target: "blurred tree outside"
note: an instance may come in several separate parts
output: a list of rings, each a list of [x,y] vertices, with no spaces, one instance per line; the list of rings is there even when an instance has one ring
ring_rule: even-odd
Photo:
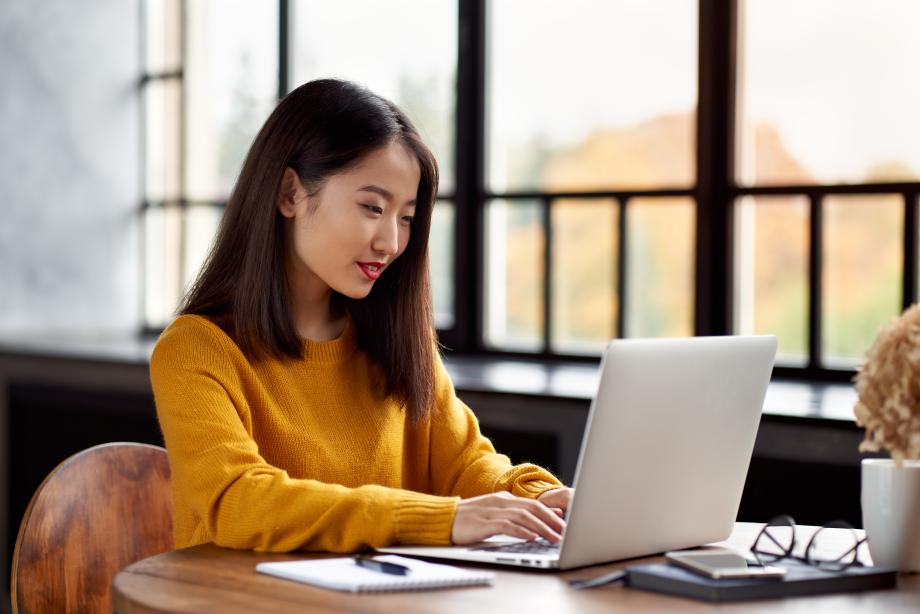
[[[859,358],[873,341],[878,327],[900,313],[901,302],[903,202],[899,195],[856,195],[830,197],[825,200],[824,279],[825,293],[823,338],[824,354],[831,361]]]
[[[553,311],[553,346],[579,353],[596,353],[601,351],[605,342],[615,335],[615,321],[619,304],[616,288],[616,269],[618,205],[614,199],[559,199],[554,205],[552,213],[553,237],[553,277],[552,281]]]
[[[540,140],[516,148],[529,153],[522,162],[512,162],[515,172],[528,171],[527,183],[543,191],[584,190],[689,186],[693,184],[694,116],[688,113],[662,116],[629,128],[613,128],[594,132],[572,147],[554,151]],[[554,331],[557,351],[599,351],[615,333],[612,325],[621,302],[615,292],[616,248],[616,206],[608,199],[581,199],[555,202],[553,218],[554,252]],[[629,303],[642,306],[642,313],[626,313],[627,327],[643,336],[692,335],[693,235],[693,210],[669,199],[637,199],[628,210],[628,241],[632,244],[629,275],[641,278]],[[538,217],[532,219],[529,227],[509,224],[506,263],[508,328],[538,336],[542,328],[542,311],[534,299],[541,299],[542,267],[530,279],[539,286],[536,293],[518,273],[532,260],[534,234],[543,235]]]
[[[628,211],[629,234],[627,238],[626,336],[633,337],[689,336],[693,334],[694,292],[695,202],[689,197],[670,197],[666,198],[638,198],[633,200]]]
[[[869,346],[877,327],[898,312],[901,269],[901,208],[877,195],[847,196],[840,206],[840,196],[825,199],[824,275],[825,295],[824,351],[830,357],[857,358]],[[531,188],[549,192],[558,191],[678,187],[692,185],[695,141],[693,113],[660,116],[632,127],[598,130],[571,147],[554,149],[540,140],[517,146],[522,158],[512,162],[515,172],[525,172]],[[561,349],[598,348],[613,334],[611,327],[621,303],[613,291],[616,250],[611,240],[616,228],[609,199],[580,200],[577,212],[572,210],[573,202],[559,201],[553,207],[569,209],[570,213],[553,215],[554,259],[553,291],[565,296],[554,296],[554,330]],[[629,204],[628,225],[630,291],[625,313],[628,335],[665,336],[692,334],[694,216],[649,198]],[[803,356],[807,350],[807,269],[808,207],[792,198],[757,198],[753,238],[758,245],[749,275],[753,276],[752,332],[778,334],[782,353]],[[527,336],[539,335],[542,328],[542,267],[534,259],[534,243],[543,239],[539,216],[509,217],[505,260],[507,327]],[[755,176],[781,177],[790,184],[814,184],[814,178],[788,151],[774,127],[762,122],[755,127]],[[893,164],[876,168],[865,181],[879,181],[900,172]],[[639,224],[657,206],[661,212]]]
[[[504,260],[506,268],[496,272],[504,277],[506,316],[503,322],[491,322],[487,323],[488,337],[497,344],[539,350],[543,327],[542,294],[542,279],[545,271],[543,257],[546,238],[542,227],[539,202],[533,201],[509,200],[505,201],[493,201],[490,206],[490,226],[500,220],[490,232],[489,251],[487,255],[489,263]],[[492,249],[502,250],[502,256],[493,253]]]
[[[738,283],[743,287],[751,287],[753,296],[747,297],[751,304],[744,299],[739,299],[736,309],[754,311],[741,316],[749,320],[738,328],[738,332],[750,332],[760,334],[777,334],[779,342],[778,353],[786,362],[803,363],[807,354],[808,291],[809,203],[805,196],[772,196],[740,199],[736,213],[742,219],[747,216],[753,216],[752,228],[740,231],[736,236],[740,250],[753,250],[753,261],[748,269],[739,265],[741,276],[753,269],[750,282],[739,279]]]

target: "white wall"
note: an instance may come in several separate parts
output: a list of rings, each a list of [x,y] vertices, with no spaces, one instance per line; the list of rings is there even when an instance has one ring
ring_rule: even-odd
[[[1,0],[0,5],[0,332],[115,332],[135,330],[140,323],[138,204],[140,152],[139,148],[140,0]]]
[[[139,29],[141,0],[0,0],[0,334],[15,332],[116,333],[135,330],[140,326],[139,223],[140,103],[138,83],[140,75]],[[0,526],[7,526],[6,467],[0,473]],[[0,453],[6,455],[6,415],[0,419]],[[0,584],[0,612],[9,611],[5,581]],[[0,532],[0,551],[6,559],[8,545]],[[0,566],[7,579],[7,563]]]

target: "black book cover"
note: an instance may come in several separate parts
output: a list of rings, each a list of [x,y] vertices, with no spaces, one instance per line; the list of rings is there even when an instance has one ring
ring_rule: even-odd
[[[838,572],[826,571],[800,563],[783,561],[782,566],[789,570],[783,579],[713,579],[667,563],[660,563],[631,567],[627,569],[626,585],[633,588],[715,602],[740,601],[833,593],[855,592],[896,587],[896,571],[889,568],[865,567],[853,567]]]

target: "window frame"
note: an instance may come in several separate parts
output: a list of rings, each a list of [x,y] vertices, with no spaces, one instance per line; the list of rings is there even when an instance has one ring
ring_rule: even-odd
[[[552,229],[551,219],[554,202],[569,198],[605,202],[612,198],[617,202],[616,245],[616,291],[619,301],[614,329],[617,337],[623,337],[626,329],[625,310],[627,254],[629,235],[626,222],[631,200],[644,197],[655,198],[686,197],[694,200],[697,219],[695,234],[695,261],[700,259],[700,212],[701,174],[698,162],[695,184],[689,187],[674,188],[567,191],[512,191],[494,192],[487,189],[485,178],[486,143],[486,77],[488,0],[459,0],[460,47],[458,51],[457,116],[457,217],[455,263],[455,298],[464,297],[464,303],[455,305],[456,321],[453,330],[438,331],[442,342],[451,349],[460,353],[529,360],[599,363],[599,356],[552,351],[553,323],[552,278],[553,274]],[[542,227],[545,238],[542,279],[542,349],[536,352],[508,350],[490,347],[485,340],[485,218],[487,205],[493,199],[512,200],[536,200],[541,204]],[[708,276],[700,277],[699,267],[695,267],[695,296],[700,297],[700,285],[712,283]],[[694,298],[694,333],[700,335],[699,304]],[[701,1],[699,39],[701,47],[704,40],[702,5]],[[697,160],[701,159],[697,137]],[[703,67],[700,61],[700,86]],[[697,135],[700,125],[697,117]]]
[[[829,367],[821,361],[823,199],[838,194],[899,194],[904,202],[902,304],[905,308],[918,300],[918,210],[920,206],[920,182],[891,183],[742,186],[735,181],[735,113],[739,22],[738,0],[698,0],[698,78],[696,128],[696,181],[691,187],[632,190],[544,192],[536,191],[490,192],[485,185],[485,159],[487,31],[488,0],[457,0],[459,30],[456,80],[455,157],[455,190],[437,197],[454,205],[453,292],[453,327],[437,331],[444,346],[457,353],[538,361],[599,362],[599,356],[553,352],[549,343],[552,336],[552,235],[551,210],[557,200],[568,198],[599,200],[614,198],[618,204],[617,278],[616,289],[621,307],[617,310],[616,335],[623,336],[625,329],[627,234],[626,218],[630,200],[639,197],[689,197],[696,203],[693,334],[698,335],[730,335],[734,329],[734,204],[743,196],[804,195],[810,202],[808,261],[808,355],[805,367],[776,366],[773,373],[784,378],[827,381],[849,381],[855,370]],[[490,199],[535,199],[542,204],[542,223],[545,234],[543,285],[543,350],[535,352],[510,351],[487,346],[484,333],[485,269],[485,212]],[[278,0],[278,100],[290,91],[291,0]],[[180,151],[180,198],[159,203],[147,201],[146,185],[140,211],[141,219],[150,207],[178,207],[184,211],[190,206],[226,206],[224,201],[189,201],[184,196],[184,152]],[[178,72],[154,74],[144,72],[140,85],[142,97],[147,83],[167,78],[180,80],[182,103],[179,122],[184,122],[185,0],[179,0],[182,8],[182,55]],[[144,110],[141,114],[141,165],[145,168]],[[145,327],[144,333],[155,334],[161,329]],[[143,311],[146,278],[141,285]],[[180,143],[184,143],[184,128],[180,124]],[[185,267],[180,247],[180,270]]]
[[[701,8],[706,5],[717,28],[713,35],[723,41],[721,48],[731,56],[731,67],[720,66],[725,72],[717,77],[730,85],[722,92],[731,111],[723,119],[724,125],[720,131],[727,135],[728,155],[720,169],[715,169],[716,180],[727,187],[727,192],[719,206],[728,213],[729,224],[726,229],[730,238],[733,230],[733,212],[737,202],[746,196],[805,196],[809,203],[807,260],[807,352],[805,366],[775,366],[773,373],[782,378],[816,381],[850,382],[857,369],[827,366],[822,353],[823,297],[824,199],[830,196],[845,195],[901,195],[903,208],[901,310],[918,301],[918,211],[920,196],[920,181],[838,184],[773,184],[766,186],[743,186],[736,181],[734,147],[737,138],[735,116],[736,87],[739,21],[738,0],[700,0],[702,31],[704,20]],[[733,298],[733,276],[729,276],[725,290],[730,309]],[[722,331],[714,334],[733,334],[731,310]],[[734,255],[728,252],[726,257],[730,263]]]
[[[146,3],[155,0],[146,0],[139,4],[139,32],[141,75],[138,85],[140,102],[139,109],[139,169],[141,202],[138,210],[140,262],[139,305],[142,336],[154,336],[163,330],[159,327],[149,325],[147,317],[146,301],[147,295],[147,214],[154,209],[179,209],[180,239],[179,243],[178,264],[180,274],[184,267],[185,257],[184,243],[186,210],[189,203],[183,196],[185,189],[185,113],[185,77],[186,23],[185,0],[177,0],[179,27],[179,64],[174,70],[148,71],[147,53],[148,25],[146,19]],[[146,93],[150,84],[173,81],[178,84],[180,105],[178,135],[178,151],[174,152],[177,157],[178,171],[178,194],[171,197],[167,194],[161,199],[150,199],[147,188],[147,114]]]

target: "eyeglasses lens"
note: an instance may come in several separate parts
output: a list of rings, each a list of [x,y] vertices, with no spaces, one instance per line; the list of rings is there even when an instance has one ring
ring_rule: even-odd
[[[791,554],[794,546],[794,523],[789,519],[781,517],[771,520],[761,531],[754,545],[752,551],[761,563],[768,564],[783,558]]]
[[[848,524],[839,522],[830,524],[818,530],[810,541],[806,555],[810,563],[826,570],[842,570],[854,564],[857,558],[857,548],[859,544],[859,537],[853,528]]]

